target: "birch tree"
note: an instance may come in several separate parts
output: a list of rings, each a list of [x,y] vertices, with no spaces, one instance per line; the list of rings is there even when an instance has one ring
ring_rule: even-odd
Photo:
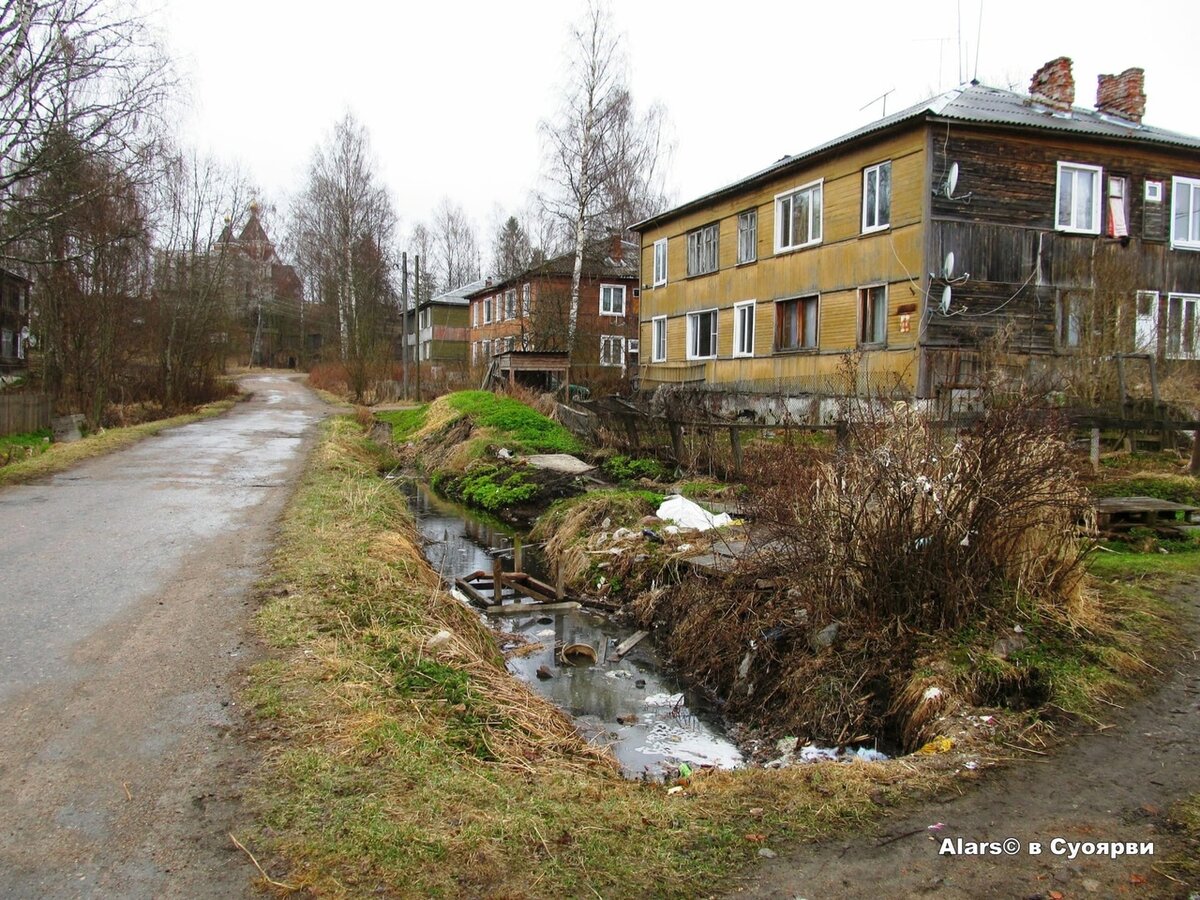
[[[660,181],[659,167],[664,151],[662,111],[657,109],[647,116],[638,115],[626,81],[627,65],[621,42],[606,6],[599,0],[591,0],[581,22],[573,27],[568,45],[569,75],[561,109],[554,120],[541,123],[548,187],[542,197],[547,210],[568,225],[574,258],[568,315],[567,350],[574,349],[578,317],[579,291],[588,244],[606,233],[621,233],[648,204],[641,201],[654,193],[653,185]]]
[[[379,179],[366,128],[348,114],[335,126],[328,140],[315,150],[306,186],[293,204],[291,229],[301,270],[309,280],[310,292],[336,309],[339,355],[346,367],[349,383],[356,400],[363,400],[372,378],[386,360],[388,347],[387,316],[394,309],[396,293],[392,281],[397,217],[390,197]]]
[[[444,290],[453,290],[478,279],[480,275],[480,257],[478,243],[474,228],[462,207],[443,197],[433,216],[430,227],[431,246],[430,251],[432,258],[428,260],[429,270]]]

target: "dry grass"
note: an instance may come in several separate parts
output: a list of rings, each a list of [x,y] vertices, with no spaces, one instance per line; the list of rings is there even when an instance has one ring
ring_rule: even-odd
[[[202,406],[194,412],[127,427],[107,429],[76,442],[61,444],[52,444],[38,456],[13,462],[0,468],[0,485],[23,483],[62,472],[83,461],[123,449],[143,439],[157,434],[165,430],[220,415],[233,407],[241,398],[235,397],[219,400]]]
[[[697,774],[677,792],[620,778],[609,755],[581,741],[564,715],[508,675],[492,638],[475,614],[446,595],[422,557],[399,494],[379,484],[380,458],[348,418],[331,422],[287,515],[260,623],[275,658],[256,669],[247,697],[262,718],[268,764],[254,791],[261,829],[240,839],[262,859],[271,879],[319,894],[356,897],[382,891],[414,896],[695,896],[752,861],[760,847],[873,827],[879,806],[947,785],[954,775],[938,761],[876,765],[824,764],[792,770]]]

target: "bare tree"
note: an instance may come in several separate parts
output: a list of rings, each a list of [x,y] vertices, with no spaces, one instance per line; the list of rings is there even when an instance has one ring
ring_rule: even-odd
[[[447,198],[443,198],[433,215],[430,231],[432,240],[431,257],[428,261],[428,270],[444,290],[452,290],[478,279],[480,275],[480,255],[474,229],[464,210]]]
[[[388,347],[387,324],[394,307],[396,294],[392,282],[396,214],[390,197],[379,179],[365,128],[348,113],[334,128],[329,140],[315,150],[306,187],[292,206],[292,228],[302,272],[310,279],[310,291],[336,309],[340,356],[347,369],[350,386],[356,400],[362,400],[374,376],[386,360]]]
[[[562,107],[556,119],[541,126],[547,158],[548,188],[543,197],[547,210],[570,226],[574,261],[567,338],[568,349],[574,348],[583,265],[587,244],[607,232],[626,228],[658,184],[657,163],[663,149],[661,109],[644,118],[636,113],[626,81],[626,60],[607,7],[599,0],[591,0],[582,22],[573,29],[569,46],[570,76]]]
[[[12,217],[13,207],[38,181],[72,163],[73,146],[80,147],[111,171],[127,171],[132,162],[145,159],[148,131],[173,84],[169,63],[152,39],[148,25],[118,0],[0,0],[0,168],[0,210],[7,222],[0,234],[0,259],[21,261],[22,240],[43,224],[28,215]],[[66,193],[60,200],[67,205],[85,203],[90,197]],[[66,213],[67,208],[43,208],[43,220]],[[51,140],[54,134],[69,134],[73,142]]]
[[[243,178],[212,160],[178,152],[168,159],[154,205],[159,214],[153,270],[153,287],[147,323],[158,363],[158,379],[163,406],[170,409],[207,397],[218,375],[233,318],[233,249],[219,238],[228,222],[244,216],[251,193]]]
[[[429,269],[433,261],[433,237],[428,228],[422,223],[418,223],[412,228],[407,241],[408,253],[415,269],[415,259],[420,259],[422,267],[419,297],[414,293],[414,306],[430,299],[444,287],[439,283],[437,274]]]

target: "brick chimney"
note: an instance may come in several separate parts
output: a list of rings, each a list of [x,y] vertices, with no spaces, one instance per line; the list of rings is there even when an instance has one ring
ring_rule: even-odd
[[[1140,68],[1128,68],[1118,76],[1103,74],[1098,76],[1096,108],[1099,112],[1114,115],[1129,121],[1140,124],[1145,112],[1146,96],[1144,90],[1144,70]]]
[[[1070,58],[1062,56],[1046,63],[1032,77],[1029,90],[1030,96],[1033,101],[1055,109],[1069,111],[1074,103],[1075,93],[1075,86],[1072,70],[1072,62]]]
[[[623,235],[619,232],[612,235],[610,246],[610,257],[614,262],[619,263],[623,262],[624,249],[623,242]]]

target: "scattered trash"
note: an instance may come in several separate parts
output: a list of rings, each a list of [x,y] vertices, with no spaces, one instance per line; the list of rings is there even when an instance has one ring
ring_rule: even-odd
[[[594,665],[598,658],[595,648],[588,644],[580,643],[565,645],[560,652],[560,656],[563,662],[576,666],[587,665]]]
[[[942,692],[940,688],[936,686],[931,686],[925,690],[922,696],[922,701],[925,702],[936,699],[942,695]]]
[[[668,788],[667,793],[669,795],[675,795],[683,792],[683,786],[675,786]]]
[[[685,762],[679,765],[679,778],[689,778],[693,773],[693,768]]]
[[[927,831],[937,832],[942,830],[947,826],[942,822],[938,822],[934,824],[927,827]]]
[[[637,679],[635,682],[635,688],[640,689],[644,689],[646,685],[645,679]]]
[[[513,454],[506,448],[500,447],[496,452],[496,456],[501,459],[510,460],[513,458]]]
[[[547,665],[544,664],[539,666],[536,672],[536,677],[541,680],[548,680],[554,677],[552,672]]]
[[[663,538],[653,530],[648,528],[642,528],[642,536],[655,543],[663,543]]]
[[[426,645],[427,649],[432,650],[447,644],[451,641],[452,637],[451,633],[446,630],[441,630],[428,640]]]
[[[807,763],[823,761],[851,762],[855,761],[868,762],[888,761],[889,756],[871,747],[862,746],[855,748],[841,748],[821,747],[814,744],[807,744],[797,750],[799,742],[797,738],[788,736],[778,741],[776,746],[781,756],[766,763],[765,768],[785,768],[797,762]]]
[[[627,679],[632,678],[632,674],[624,669],[613,669],[605,673],[605,676],[612,679]]]
[[[680,495],[676,494],[667,496],[657,510],[656,515],[663,520],[671,522],[680,529],[703,531],[726,526],[732,522],[732,518],[726,513],[715,515],[709,512],[694,502]]]
[[[923,755],[930,755],[948,752],[953,748],[953,742],[950,738],[939,736],[921,747],[916,752]]]

